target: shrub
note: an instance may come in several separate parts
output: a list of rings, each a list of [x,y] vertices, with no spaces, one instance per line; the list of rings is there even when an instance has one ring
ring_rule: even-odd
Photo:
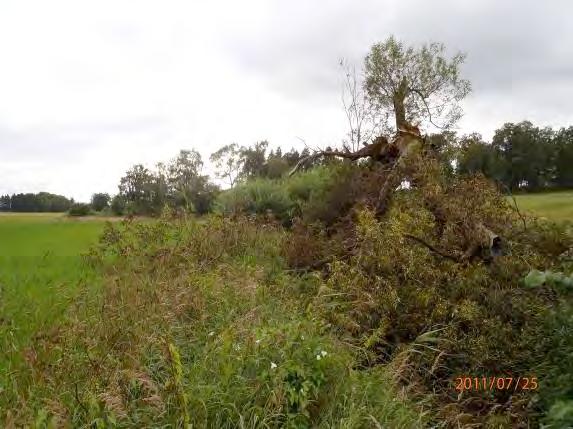
[[[335,206],[339,203],[333,195],[335,189],[340,189],[341,183],[345,183],[347,177],[343,173],[345,167],[338,165],[320,166],[288,178],[277,180],[261,178],[249,181],[221,193],[216,204],[218,211],[225,214],[266,214],[270,212],[285,225],[290,225],[295,217],[303,217],[309,220],[318,220],[331,219],[337,216],[341,210]],[[346,202],[353,197],[352,192],[346,192]],[[352,168],[346,165],[345,169]]]
[[[86,216],[90,214],[90,207],[88,204],[80,203],[74,203],[70,208],[68,212],[69,216]]]
[[[266,214],[270,211],[278,219],[283,222],[288,222],[291,218],[294,207],[294,203],[288,194],[282,182],[268,179],[255,179],[239,185],[234,188],[221,193],[216,204],[220,213],[237,215],[241,213],[262,214]]]

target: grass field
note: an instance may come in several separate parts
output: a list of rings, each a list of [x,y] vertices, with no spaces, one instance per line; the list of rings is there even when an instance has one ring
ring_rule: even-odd
[[[34,334],[50,327],[61,314],[74,295],[80,282],[88,282],[94,279],[88,267],[81,263],[81,253],[88,249],[91,244],[95,243],[104,226],[104,220],[95,218],[86,220],[71,219],[61,214],[0,214],[0,373],[13,370],[14,358]]]
[[[552,192],[548,193],[530,194],[516,195],[515,197],[521,211],[533,215],[557,221],[573,221],[573,191],[568,191]]]

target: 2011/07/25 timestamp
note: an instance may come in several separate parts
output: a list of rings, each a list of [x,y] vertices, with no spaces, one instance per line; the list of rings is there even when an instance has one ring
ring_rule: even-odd
[[[499,376],[487,377],[475,377],[463,376],[455,378],[455,390],[462,392],[471,390],[476,391],[509,390],[517,391],[520,390],[537,390],[539,386],[537,377],[503,377]]]

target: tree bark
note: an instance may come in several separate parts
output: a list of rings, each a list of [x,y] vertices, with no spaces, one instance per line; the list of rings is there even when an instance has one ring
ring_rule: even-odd
[[[396,122],[396,129],[397,131],[404,128],[404,126],[407,122],[406,123],[405,99],[407,95],[408,86],[405,76],[401,82],[395,94],[394,95],[393,104]]]

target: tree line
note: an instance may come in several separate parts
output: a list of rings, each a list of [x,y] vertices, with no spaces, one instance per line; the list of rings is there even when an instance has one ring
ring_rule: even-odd
[[[492,141],[487,141],[478,133],[457,136],[454,132],[448,131],[428,136],[432,145],[452,174],[467,175],[481,173],[512,191],[535,191],[573,187],[573,126],[557,129],[535,126],[529,120],[516,123],[507,123],[495,131]],[[113,198],[107,193],[94,193],[90,204],[83,207],[82,214],[90,209],[98,212],[108,210],[118,215],[128,214],[147,215],[156,215],[166,206],[203,214],[212,210],[215,200],[221,189],[209,175],[203,173],[204,161],[196,150],[181,150],[177,157],[166,163],[159,163],[151,169],[140,164],[133,165],[120,180],[117,194]],[[269,150],[269,141],[263,140],[248,146],[241,146],[235,143],[227,145],[212,153],[209,159],[215,168],[215,176],[231,188],[242,182],[257,178],[280,179],[302,159],[312,154],[309,149],[284,151],[280,147]],[[47,192],[0,195],[0,211],[25,212],[65,212],[79,205],[73,199]],[[326,162],[322,160],[315,160],[304,165],[307,169]]]
[[[479,133],[464,136],[458,140],[459,152],[457,159],[457,171],[462,174],[470,174],[479,172],[513,190],[536,191],[549,189],[568,188],[573,187],[573,126],[556,130],[548,127],[543,128],[535,126],[530,121],[523,121],[519,123],[506,123],[500,129],[496,130],[491,142],[486,142]]]
[[[200,154],[194,150],[181,150],[177,157],[166,163],[158,163],[152,170],[140,164],[135,165],[120,179],[118,194],[109,200],[109,205],[114,214],[156,215],[165,207],[190,211],[199,214],[204,214],[212,210],[216,198],[222,188],[208,175],[203,173],[204,162]],[[250,146],[240,146],[235,143],[224,146],[212,154],[210,158],[216,169],[215,175],[231,187],[242,181],[258,178],[278,179],[297,164],[301,158],[310,155],[308,148],[300,152],[294,148],[284,154],[281,148],[268,151],[269,141],[259,141]],[[97,194],[93,194],[92,207]]]
[[[73,199],[69,199],[64,196],[53,194],[46,192],[40,192],[38,193],[22,193],[10,195],[4,195],[0,196],[0,211],[25,212],[64,212],[69,210],[74,203]]]

